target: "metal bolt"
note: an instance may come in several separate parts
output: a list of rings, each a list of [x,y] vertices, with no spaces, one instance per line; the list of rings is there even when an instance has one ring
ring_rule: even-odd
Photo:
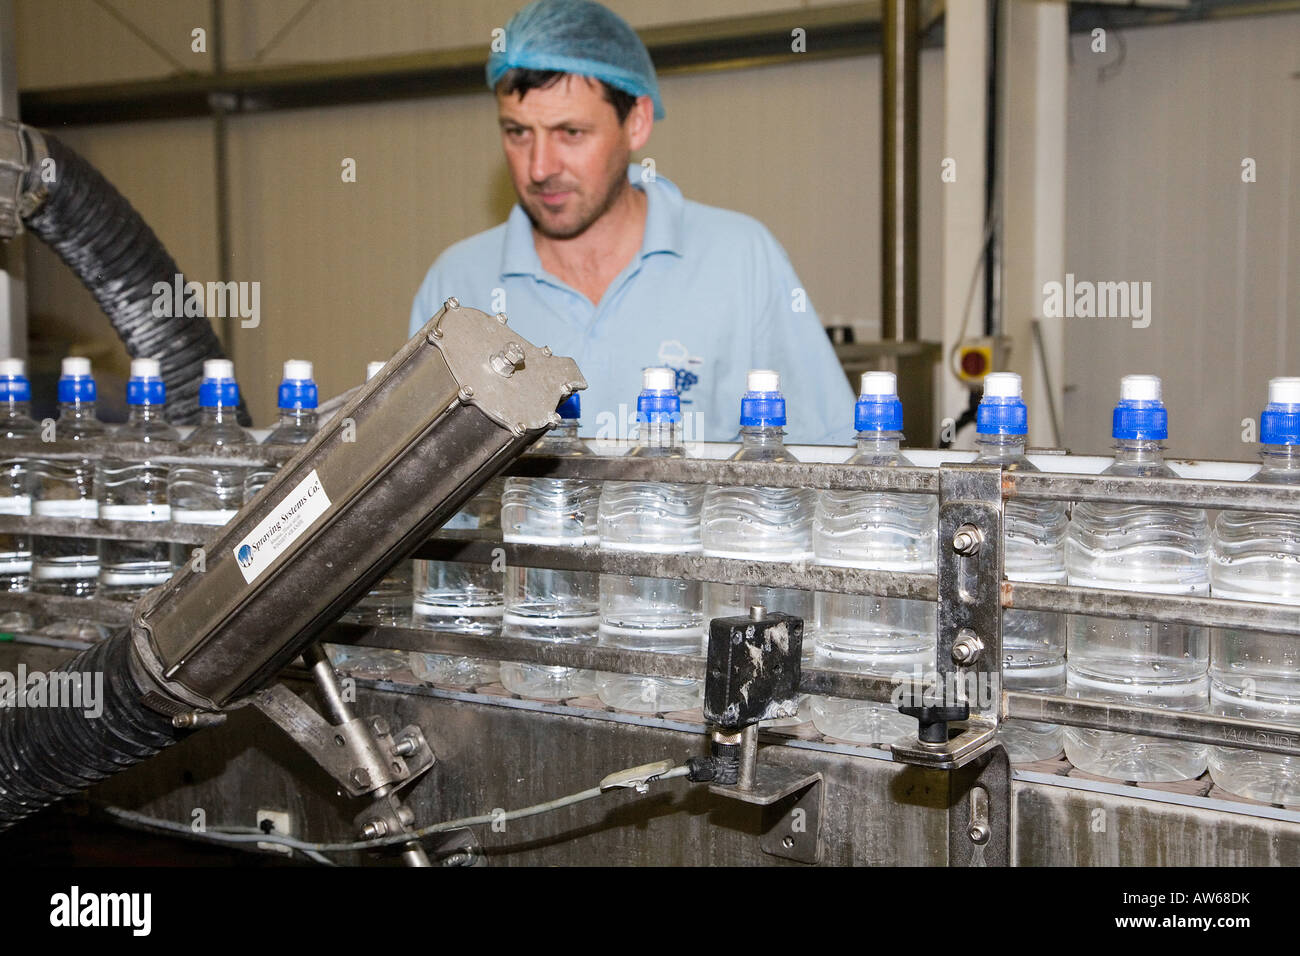
[[[371,728],[376,735],[383,736],[388,735],[390,731],[390,726],[386,720],[381,716],[376,716],[371,718]]]
[[[459,398],[463,401],[468,401],[474,397],[474,390],[472,386],[466,385],[459,390]]]
[[[361,788],[368,788],[371,784],[371,777],[368,771],[364,768],[355,768],[351,773],[350,778],[356,787]]]
[[[499,323],[503,325],[507,323],[507,317],[506,313],[502,312],[497,312],[495,317]]]
[[[548,417],[549,424],[553,426],[558,426],[562,420],[561,416],[556,412],[552,412]]]
[[[409,756],[417,752],[420,743],[411,735],[405,735],[392,749],[393,756],[404,757]]]
[[[473,855],[467,852],[457,852],[447,857],[442,861],[442,865],[450,867],[467,866],[472,865],[473,861]]]
[[[795,841],[792,836],[788,835],[782,838],[782,845],[786,850],[793,849]]]
[[[455,310],[460,308],[460,304],[457,298],[453,297],[450,297],[444,301],[444,306],[446,309]]]
[[[968,829],[968,835],[972,842],[978,845],[983,845],[987,843],[991,836],[990,828],[986,825],[981,823],[972,823]]]
[[[516,342],[511,341],[502,350],[491,357],[490,363],[494,371],[505,378],[512,375],[519,365],[523,363],[525,355],[521,346]]]
[[[958,633],[952,648],[951,656],[954,663],[963,666],[973,665],[979,658],[984,648],[983,643],[973,630],[966,628],[961,628]]]
[[[983,539],[983,533],[979,528],[972,524],[967,523],[960,526],[954,535],[952,543],[953,550],[957,553],[964,556],[972,556],[979,552]]]
[[[365,824],[361,829],[361,834],[363,838],[368,840],[377,839],[386,836],[388,832],[388,827],[386,822],[381,819],[375,819]]]
[[[553,354],[551,348],[548,346],[543,346],[541,349],[543,355],[550,357]]]

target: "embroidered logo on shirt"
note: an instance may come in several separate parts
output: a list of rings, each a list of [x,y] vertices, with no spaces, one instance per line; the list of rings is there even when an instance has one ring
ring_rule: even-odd
[[[683,405],[694,403],[686,395],[689,389],[700,381],[696,370],[703,366],[703,358],[696,356],[692,356],[688,348],[678,340],[664,340],[659,348],[657,357],[664,366],[672,368],[676,375],[676,386]]]

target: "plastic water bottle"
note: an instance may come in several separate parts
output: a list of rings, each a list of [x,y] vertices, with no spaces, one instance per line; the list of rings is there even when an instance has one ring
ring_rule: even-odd
[[[94,538],[38,536],[33,540],[32,589],[39,593],[72,596],[94,596],[99,568],[97,542]],[[92,518],[99,516],[94,487],[95,462],[89,457],[73,459],[43,459],[33,462],[34,493],[32,513],[39,517]],[[81,442],[104,436],[108,430],[96,415],[96,387],[89,358],[69,357],[63,360],[58,389],[60,412],[55,428],[56,439],[63,441]]]
[[[1300,644],[1292,636],[1224,629],[1213,632],[1210,671],[1210,710],[1219,715],[1290,725],[1300,730]],[[1211,591],[1214,597],[1300,605],[1300,516],[1251,512],[1220,512],[1212,534]],[[1300,758],[1239,749],[1211,747],[1208,764],[1213,781],[1226,790],[1265,803],[1300,804]],[[1277,378],[1269,382],[1269,404],[1260,417],[1262,467],[1252,481],[1294,485],[1300,484],[1300,378]]]
[[[7,442],[35,438],[40,428],[30,415],[30,384],[25,375],[25,366],[22,359],[0,359],[0,438]],[[31,516],[32,510],[29,464],[24,457],[0,450],[0,514],[14,516]],[[32,559],[30,535],[3,533],[0,537],[0,592],[24,592],[29,591]],[[0,613],[0,628],[12,629],[30,626],[30,616],[19,612]]]
[[[0,359],[0,436],[6,441],[34,439],[40,428],[30,415],[30,384],[25,375],[25,363],[20,359]],[[0,457],[0,515],[31,516],[32,502],[28,461],[22,457],[4,453]],[[31,536],[24,534],[0,534],[0,591],[25,592],[30,589],[31,557]]]
[[[700,581],[605,574],[600,576],[600,643],[622,649],[700,655],[704,642],[703,593]],[[696,483],[606,482],[601,491],[598,513],[598,531],[602,549],[675,554],[701,552],[700,516],[706,487]],[[643,371],[643,388],[637,400],[638,439],[627,455],[634,458],[684,458],[680,401],[676,388],[676,373],[670,368],[648,368]],[[645,713],[685,710],[703,705],[703,685],[699,680],[610,674],[598,691],[602,701],[615,709]]]
[[[707,491],[702,511],[702,542],[704,555],[752,561],[792,563],[811,563],[813,556],[811,528],[816,496],[809,490],[785,488],[712,487]],[[741,401],[740,428],[741,448],[730,458],[734,461],[793,462],[798,460],[784,447],[785,401],[781,393],[778,372],[752,369],[748,374],[746,392]],[[815,618],[815,593],[791,589],[710,583],[707,587],[707,618],[748,615],[750,606],[761,605],[770,611],[781,611],[805,619],[805,650],[811,652]]]
[[[279,422],[263,441],[264,445],[298,445],[307,443],[317,431],[318,390],[313,378],[313,367],[311,361],[289,360],[283,364],[283,376],[278,391]],[[244,503],[250,502],[272,478],[276,472],[274,465],[250,468],[244,482]]]
[[[246,468],[238,466],[212,466],[185,465],[173,467],[169,475],[168,494],[174,522],[222,526],[236,515],[244,503],[243,490]],[[204,378],[200,386],[200,423],[186,440],[186,446],[252,446],[253,438],[238,423],[239,388],[235,380],[233,365],[229,360],[218,359],[204,361]]]
[[[171,521],[167,492],[168,467],[150,462],[130,462],[105,456],[99,463],[96,479],[100,519],[140,522]],[[150,588],[168,579],[173,571],[168,542],[101,539],[99,543],[99,592],[101,596],[134,599]],[[180,434],[164,420],[165,388],[158,361],[153,359],[133,359],[127,389],[128,421],[115,432],[115,441],[146,443],[177,440]]]
[[[593,643],[598,639],[599,611],[598,574],[586,571],[567,571],[512,566],[506,569],[503,635],[557,643]],[[580,548],[598,546],[597,511],[600,491],[598,483],[579,479],[508,478],[503,492],[501,523],[505,542]],[[596,694],[599,680],[598,672],[566,667],[501,662],[500,678],[505,687],[519,696],[551,700]],[[560,424],[534,446],[539,453],[567,457],[582,457],[594,454],[577,435],[580,407],[576,393],[559,405]]]
[[[1058,694],[1065,693],[1066,620],[1062,614],[1008,609],[1002,619],[1003,690]],[[1064,551],[1067,517],[1064,503],[1052,501],[1011,501],[1005,503],[1003,520],[1004,574],[1011,581],[1063,584],[1067,581]],[[1021,377],[1013,373],[992,373],[985,378],[984,395],[977,412],[978,462],[1000,464],[1008,471],[1033,472],[1039,470],[1024,456],[1028,412],[1023,401]],[[1059,725],[1011,719],[1001,725],[999,737],[1013,763],[1053,758],[1062,750],[1063,730]]]
[[[813,521],[813,542],[817,563],[825,565],[935,574],[938,500],[933,496],[834,490],[819,493]],[[935,606],[932,602],[857,594],[821,593],[814,661],[820,666],[905,680],[921,680],[934,669],[936,638]],[[863,374],[855,412],[857,451],[846,464],[888,467],[911,464],[899,451],[904,415],[894,373],[874,371]],[[827,736],[863,743],[884,743],[916,735],[916,720],[901,714],[893,704],[814,696],[810,699],[813,725]]]
[[[1209,529],[1204,510],[1181,507],[1082,502],[1075,505],[1065,544],[1069,585],[1171,594],[1206,595],[1209,591],[1208,561]],[[1067,695],[1125,706],[1142,706],[1201,713],[1207,709],[1208,636],[1205,627],[1075,615],[1068,624]],[[1065,730],[1065,753],[1072,764],[1085,772],[1128,781],[1164,782],[1198,777],[1207,767],[1207,747],[1202,744],[1074,727]],[[1167,436],[1167,413],[1161,398],[1161,381],[1153,375],[1125,376],[1112,424],[1117,451],[1115,461],[1103,474],[1146,477],[1175,477],[1163,460],[1162,442]]]
[[[489,564],[475,564],[452,561],[415,560],[413,573],[414,589],[408,578],[407,597],[413,596],[413,623],[418,626],[465,634],[490,635],[500,632],[504,610],[503,573]],[[415,652],[411,656],[411,667],[416,676],[431,683],[474,687],[494,683],[500,679],[499,665],[492,660]],[[500,535],[504,479],[496,478],[484,485],[443,528],[452,530],[479,531],[495,537]]]

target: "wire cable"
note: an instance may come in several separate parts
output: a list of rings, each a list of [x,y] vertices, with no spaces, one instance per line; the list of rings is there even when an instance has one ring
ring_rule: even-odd
[[[248,831],[244,828],[209,829],[201,832],[204,836],[218,841],[236,844],[251,843],[273,843],[286,846],[308,854],[357,851],[406,844],[432,834],[481,824],[503,822],[538,815],[596,798],[609,791],[597,786],[552,800],[511,811],[498,811],[434,824],[377,839],[342,843],[314,843],[283,835]],[[100,808],[110,816],[129,823],[182,834],[193,838],[196,834],[189,825],[160,819],[113,806]],[[647,782],[688,776],[689,768],[683,765],[651,778]]]

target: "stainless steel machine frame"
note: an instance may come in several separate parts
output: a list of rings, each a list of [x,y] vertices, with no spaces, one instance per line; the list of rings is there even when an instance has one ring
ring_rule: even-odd
[[[1295,607],[1006,581],[1001,570],[1002,505],[1011,498],[1175,504],[1199,508],[1300,513],[1300,488],[1233,481],[1010,472],[996,466],[963,464],[885,469],[827,464],[777,464],[690,459],[557,459],[527,454],[507,469],[514,475],[870,490],[939,495],[941,557],[938,575],[757,563],[692,555],[661,555],[509,544],[463,532],[441,532],[416,549],[417,557],[535,566],[935,600],[940,603],[938,677],[980,675],[998,687],[992,708],[973,705],[967,727],[943,745],[896,747],[894,753],[766,732],[760,759],[823,780],[776,816],[761,807],[730,806],[678,780],[664,797],[585,818],[571,810],[568,826],[543,821],[467,838],[453,856],[462,862],[471,843],[490,859],[527,863],[611,861],[633,863],[1094,863],[1300,863],[1300,811],[1236,799],[1199,782],[1141,787],[1080,776],[1063,763],[1010,768],[991,736],[1002,719],[1018,718],[1300,755],[1300,734],[1293,728],[1214,716],[1110,705],[1000,689],[1000,611],[1019,608],[1300,635],[1300,615]],[[425,728],[441,761],[407,797],[422,819],[446,818],[570,792],[618,766],[703,752],[706,728],[686,715],[619,715],[586,700],[551,704],[509,698],[498,688],[430,688],[414,678],[368,679],[360,675],[364,706]],[[704,658],[454,634],[414,627],[367,627],[339,624],[325,638],[333,643],[550,664],[655,676],[704,677]],[[251,767],[266,781],[265,802],[295,805],[304,831],[323,840],[350,831],[328,798],[287,797],[294,761],[241,748],[201,799],[247,821]],[[183,745],[95,791],[176,819],[195,794],[178,792],[163,764],[202,758]],[[198,544],[203,535],[190,526],[0,517],[0,530],[168,539]],[[805,666],[800,691],[889,702],[898,688],[891,680]],[[58,609],[120,622],[130,611],[111,602],[6,595],[0,607]],[[41,639],[22,636],[0,655],[59,653],[22,643]],[[791,818],[814,824],[812,847],[790,834]],[[234,721],[220,732],[227,750],[247,742]]]

